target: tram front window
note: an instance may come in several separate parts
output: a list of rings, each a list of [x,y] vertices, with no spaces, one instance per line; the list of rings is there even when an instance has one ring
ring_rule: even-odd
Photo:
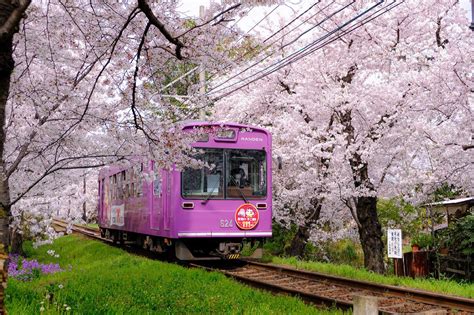
[[[242,196],[250,198],[261,198],[266,196],[266,173],[265,152],[260,150],[247,150],[234,149],[230,150],[227,150],[226,159],[226,188],[227,186],[226,197],[229,199],[241,198]]]
[[[208,164],[212,168],[205,167],[200,169],[186,168],[182,174],[182,193],[183,197],[188,198],[203,199],[207,198],[212,199],[221,199],[224,197],[223,182],[223,149],[204,149],[204,153],[195,156],[195,159],[200,160]]]
[[[261,150],[225,149],[203,149],[204,153],[194,157],[214,167],[211,168],[205,167],[201,169],[185,168],[182,173],[182,197],[189,199],[239,199],[243,197],[248,198],[262,198],[266,197],[267,184],[266,181],[267,176],[265,151]]]

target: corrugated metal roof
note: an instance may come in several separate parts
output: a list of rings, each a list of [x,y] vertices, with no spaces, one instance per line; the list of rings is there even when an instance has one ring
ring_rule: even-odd
[[[452,205],[464,203],[468,203],[470,202],[474,203],[474,197],[465,197],[467,198],[462,198],[449,200],[445,201],[430,203],[422,205],[425,206],[430,206],[447,205]]]

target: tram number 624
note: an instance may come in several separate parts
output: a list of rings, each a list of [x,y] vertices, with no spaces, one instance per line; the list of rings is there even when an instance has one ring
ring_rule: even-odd
[[[223,228],[232,228],[233,226],[233,220],[223,219],[221,219],[220,222],[220,227]]]

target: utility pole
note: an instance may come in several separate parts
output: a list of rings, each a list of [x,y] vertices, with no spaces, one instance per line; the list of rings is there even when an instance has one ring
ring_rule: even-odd
[[[84,199],[83,206],[83,212],[82,219],[85,221],[83,222],[87,222],[86,207],[86,202]],[[84,174],[83,181],[83,191],[84,197],[86,194],[86,174]]]
[[[205,69],[203,64],[201,63],[198,70],[199,70],[199,75],[200,91],[199,89],[200,94],[203,99],[206,92],[206,84]],[[205,9],[203,5],[202,4],[199,8],[199,17],[202,23],[203,22],[204,22]],[[202,107],[199,112],[199,119],[202,121],[206,120],[205,119],[205,109],[206,108]]]
[[[474,31],[474,0],[471,0],[471,20],[470,29]]]

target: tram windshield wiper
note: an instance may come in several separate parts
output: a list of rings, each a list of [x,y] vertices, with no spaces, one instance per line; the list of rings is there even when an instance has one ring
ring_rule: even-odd
[[[209,193],[206,197],[201,203],[201,204],[205,205],[212,195],[218,186],[219,186],[220,180],[215,182],[217,183],[216,184]]]
[[[235,178],[231,175],[230,174],[230,178],[232,182],[233,182],[240,193],[241,196],[245,202],[246,203],[248,203],[248,201],[245,196],[242,190],[240,188],[238,183],[237,185],[237,182]]]

